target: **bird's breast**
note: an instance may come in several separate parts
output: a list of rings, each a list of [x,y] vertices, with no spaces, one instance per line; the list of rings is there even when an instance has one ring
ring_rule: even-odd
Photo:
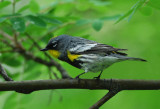
[[[59,51],[55,50],[49,50],[49,52],[53,57],[58,58],[59,58],[59,57],[61,53]]]

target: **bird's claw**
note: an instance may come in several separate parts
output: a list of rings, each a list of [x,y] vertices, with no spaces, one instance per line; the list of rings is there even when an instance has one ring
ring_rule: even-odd
[[[79,76],[76,76],[75,79],[80,79]]]
[[[98,77],[94,77],[94,79],[99,80],[100,80],[100,76],[96,76]]]

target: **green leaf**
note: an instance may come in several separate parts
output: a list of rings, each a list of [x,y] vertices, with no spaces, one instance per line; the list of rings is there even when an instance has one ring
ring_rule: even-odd
[[[76,25],[80,26],[83,25],[87,24],[91,22],[91,20],[87,19],[80,19],[82,20],[78,20],[76,23]]]
[[[159,9],[160,11],[160,0],[150,0],[147,4],[156,9]]]
[[[101,27],[102,29],[102,25],[103,25],[101,20],[98,19],[96,20],[92,23],[92,26],[96,31],[100,31]]]
[[[25,30],[25,22],[23,18],[21,17],[14,17],[10,19],[10,20],[12,24],[14,29],[20,32],[24,32]]]
[[[115,20],[116,20],[121,16],[119,15],[116,15],[112,16],[106,16],[99,19],[106,21]]]
[[[153,11],[151,7],[147,6],[146,6],[142,8],[141,7],[140,11],[143,15],[148,16],[152,15]]]
[[[146,0],[139,0],[132,8],[133,10],[129,17],[128,18],[128,22],[129,22],[136,11],[142,6],[145,1]]]
[[[0,9],[1,9],[11,4],[11,2],[9,1],[2,1],[4,2],[0,2]]]
[[[19,17],[21,15],[19,14],[12,14],[10,15],[4,15],[0,17],[0,23],[6,20],[7,19],[9,19],[15,17]]]
[[[57,19],[44,16],[39,16],[39,18],[41,18],[45,21],[49,23],[56,24],[62,24],[62,22],[61,21]]]
[[[130,10],[126,13],[120,17],[119,18],[115,23],[116,25],[118,23],[125,18],[129,16],[128,21],[130,21],[135,12],[142,6],[145,1],[146,0],[140,0],[135,4],[134,4]]]
[[[46,27],[46,23],[40,18],[36,16],[30,15],[29,15],[24,18],[28,19],[32,24],[34,24],[41,27]]]
[[[118,23],[126,17],[130,15],[133,11],[133,9],[130,10],[125,14],[120,17],[115,23],[116,25]]]
[[[20,13],[28,9],[29,7],[29,5],[25,5],[25,6],[21,8],[16,12]]]
[[[10,15],[4,15],[0,17],[0,23],[6,20],[7,19],[9,19],[15,17],[19,17],[21,15],[19,14],[12,14]]]
[[[38,13],[40,9],[39,5],[38,4],[35,0],[31,0],[29,5],[30,11],[34,13]]]

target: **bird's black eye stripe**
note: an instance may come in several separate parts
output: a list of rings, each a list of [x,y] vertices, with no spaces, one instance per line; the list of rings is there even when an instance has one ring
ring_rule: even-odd
[[[53,41],[50,43],[54,44],[58,41]]]
[[[56,48],[57,44],[57,41],[53,40],[49,42],[46,48],[52,49]]]

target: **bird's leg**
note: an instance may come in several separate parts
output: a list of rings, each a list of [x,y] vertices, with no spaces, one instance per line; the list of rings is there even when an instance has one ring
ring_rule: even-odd
[[[80,76],[86,73],[84,72],[80,74],[75,77],[77,79],[79,79]]]
[[[103,71],[101,71],[99,75],[96,77],[94,77],[94,79],[98,79],[99,80],[101,75]]]

